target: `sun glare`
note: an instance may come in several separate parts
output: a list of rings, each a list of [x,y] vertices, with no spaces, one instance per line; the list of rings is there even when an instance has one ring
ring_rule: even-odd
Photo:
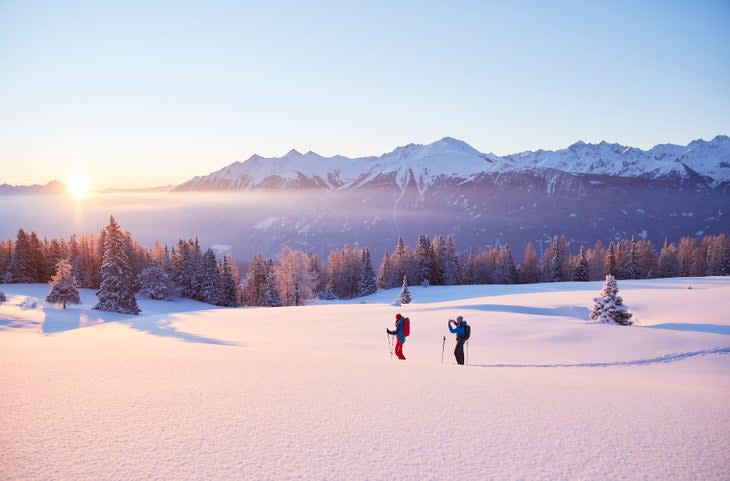
[[[79,174],[75,174],[67,180],[67,189],[70,194],[78,198],[86,196],[90,191],[90,184],[89,179]]]

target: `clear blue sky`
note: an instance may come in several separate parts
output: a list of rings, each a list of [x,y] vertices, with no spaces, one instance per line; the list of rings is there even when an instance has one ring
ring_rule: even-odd
[[[148,186],[180,182],[255,154],[280,155],[291,149],[352,156],[379,154],[410,142],[427,143],[447,135],[465,140],[479,150],[503,154],[538,148],[562,148],[578,140],[607,140],[645,148],[664,142],[685,144],[694,139],[730,133],[730,3],[726,1],[581,1],[507,2],[469,1],[196,2],[0,1],[0,182],[25,184],[65,178],[73,169],[89,175],[96,186]]]

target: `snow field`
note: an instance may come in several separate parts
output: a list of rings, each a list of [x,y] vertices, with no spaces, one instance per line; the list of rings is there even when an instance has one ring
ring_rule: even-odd
[[[213,309],[192,301],[140,301],[141,317],[88,311],[95,301],[93,292],[81,289],[82,305],[61,312],[39,303],[36,309],[17,307],[28,296],[44,299],[48,285],[2,285],[9,299],[0,306],[0,479],[27,480],[56,479],[180,479],[363,480],[398,479],[535,480],[606,479],[723,480],[730,471],[730,319],[730,278],[619,281],[620,292],[639,325],[628,327],[599,325],[587,320],[592,298],[598,295],[601,283],[568,283],[519,286],[465,286],[410,288],[415,302],[409,306],[390,306],[399,289],[380,292],[366,299],[286,308]],[[468,367],[453,365],[453,337],[446,330],[446,320],[462,314],[472,326]],[[384,329],[392,326],[396,311],[411,317],[412,333],[405,346],[406,362],[390,360]],[[447,338],[441,365],[442,336]],[[89,327],[78,328],[82,316]]]

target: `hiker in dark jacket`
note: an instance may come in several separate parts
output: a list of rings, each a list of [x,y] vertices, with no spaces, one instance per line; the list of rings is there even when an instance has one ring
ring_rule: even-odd
[[[404,331],[404,319],[399,312],[395,317],[396,321],[395,330],[391,330],[386,328],[386,332],[390,335],[396,336],[397,340],[395,348],[395,352],[398,359],[402,360],[406,359],[402,352],[403,346],[406,339]]]
[[[466,340],[466,329],[467,324],[462,316],[458,316],[455,322],[451,318],[448,322],[448,328],[450,332],[456,335],[456,346],[454,351],[454,355],[458,364],[463,366],[464,362],[464,344]]]

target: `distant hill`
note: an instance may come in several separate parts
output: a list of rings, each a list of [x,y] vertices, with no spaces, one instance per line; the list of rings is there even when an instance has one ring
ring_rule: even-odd
[[[4,183],[0,185],[0,195],[17,195],[40,194],[46,195],[50,194],[54,195],[58,194],[62,194],[66,192],[66,188],[65,184],[57,180],[53,180],[44,185],[37,184],[28,186],[17,186]]]

